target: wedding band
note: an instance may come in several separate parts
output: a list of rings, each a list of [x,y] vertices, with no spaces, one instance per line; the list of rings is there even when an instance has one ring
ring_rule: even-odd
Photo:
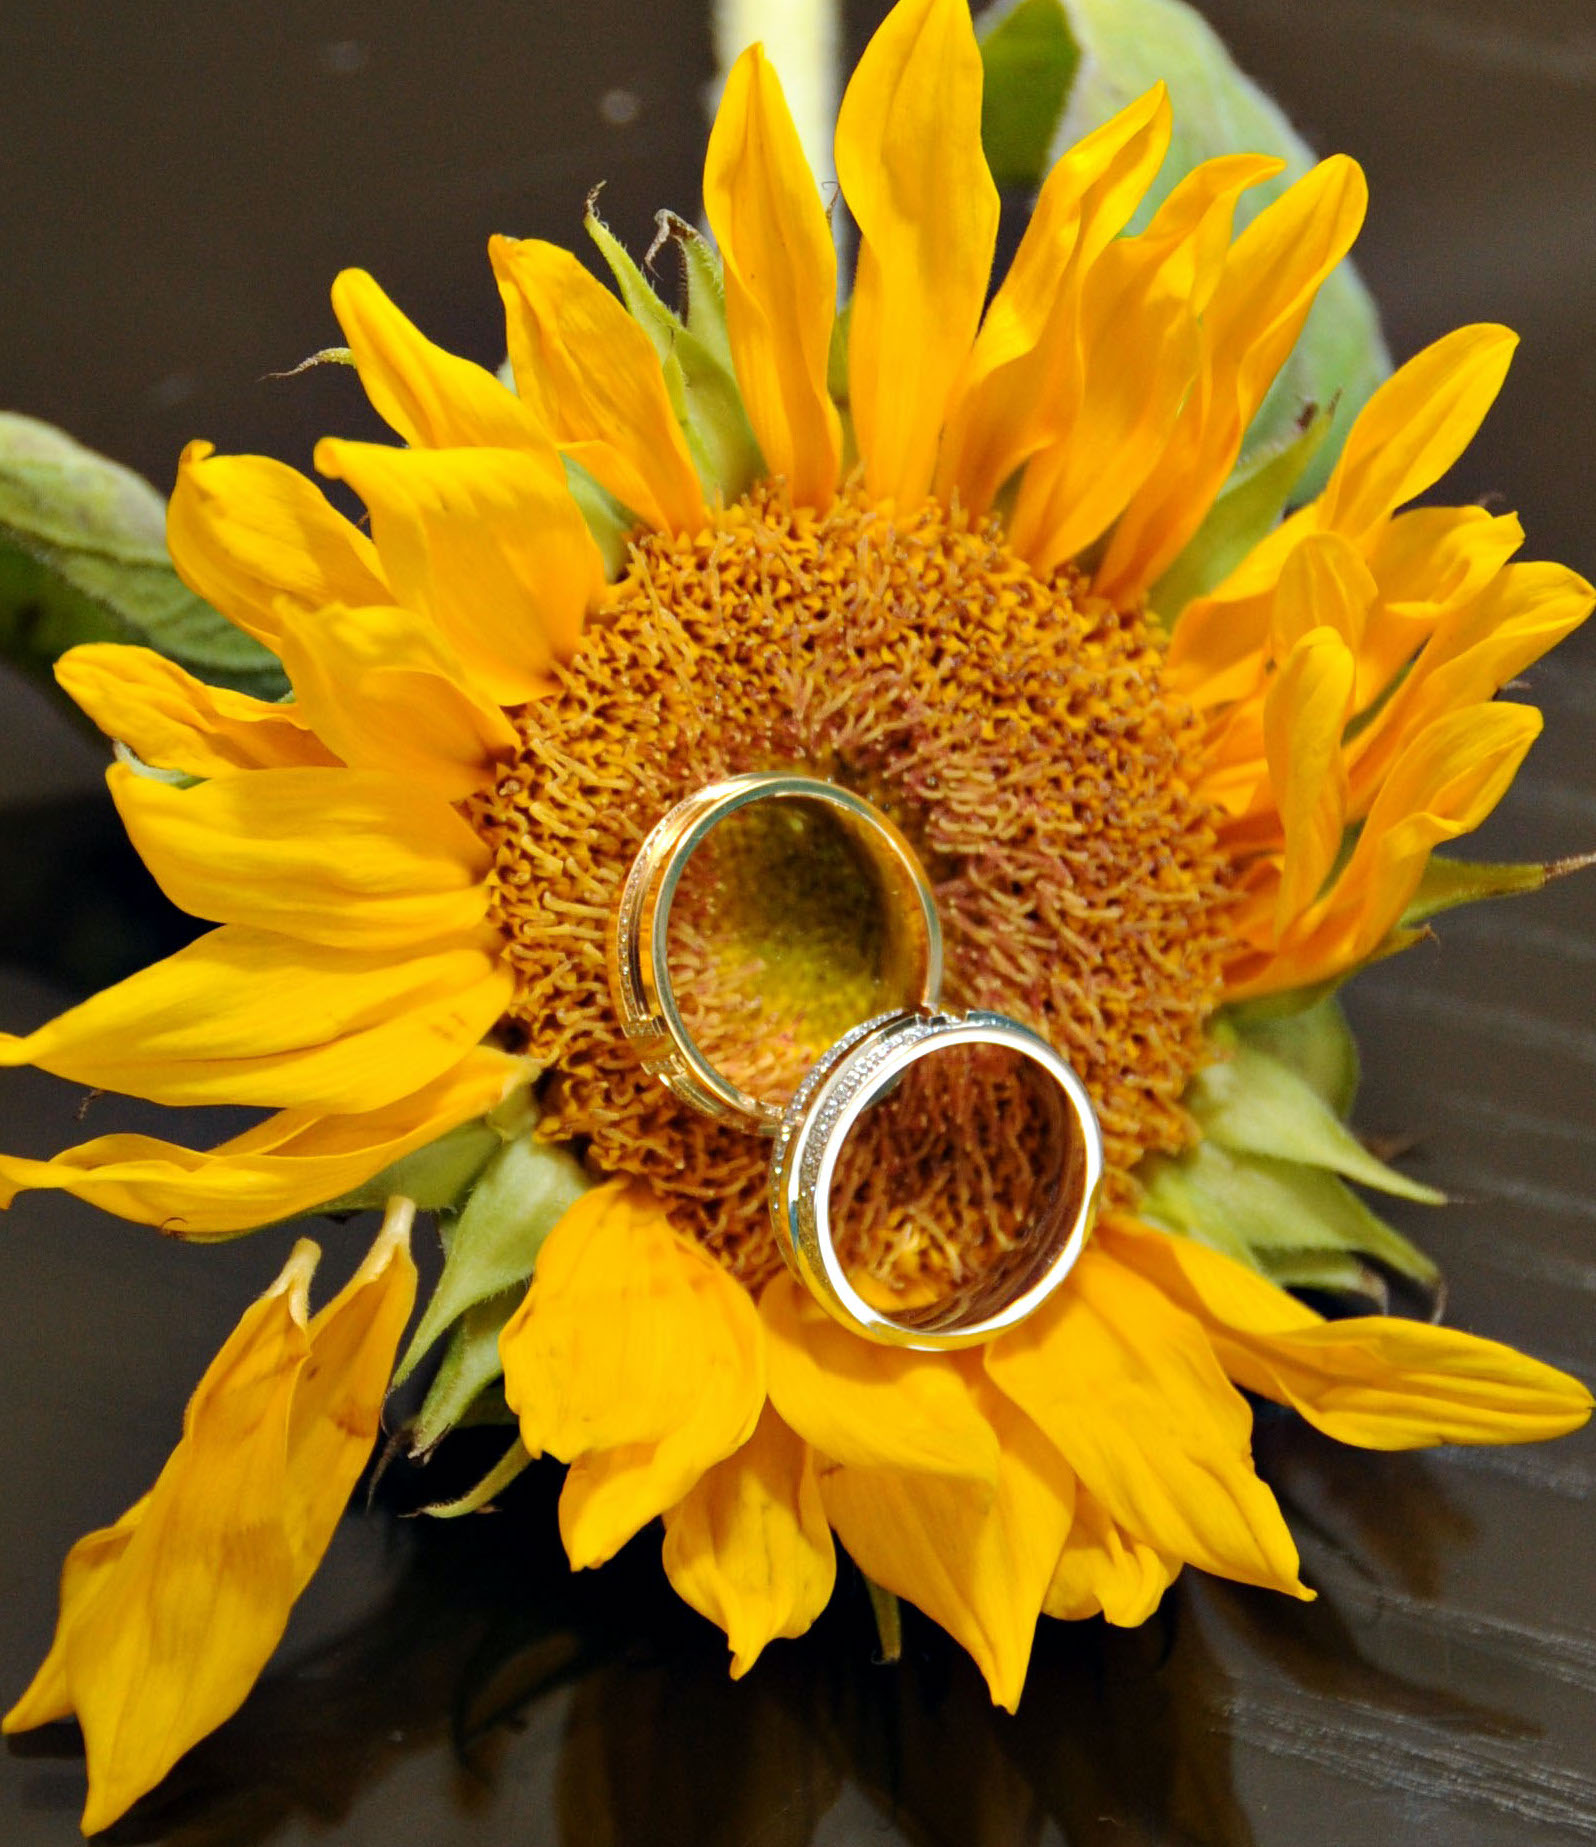
[[[778,1242],[789,1265],[831,1315],[850,1329],[880,1343],[925,1351],[977,1345],[1022,1322],[1059,1286],[1077,1261],[1088,1234],[1104,1164],[1102,1137],[1090,1098],[1072,1068],[1039,1036],[1004,1015],[973,1011],[966,1015],[897,1013],[866,1022],[835,1044],[797,1090],[783,1116],[771,1168],[770,1204]],[[909,1067],[925,1057],[962,1046],[1002,1047],[1035,1067],[1059,1155],[1044,1198],[1022,1244],[958,1298],[889,1316],[868,1302],[852,1284],[833,1242],[831,1188],[843,1147],[865,1111],[892,1091]]]
[[[915,852],[898,828],[868,801],[832,783],[787,773],[751,773],[710,785],[679,803],[648,834],[625,879],[609,935],[609,977],[615,1009],[645,1068],[684,1101],[715,1117],[740,1120],[766,1134],[776,1133],[784,1105],[751,1095],[707,1060],[684,1023],[673,992],[668,961],[670,908],[688,861],[715,828],[735,812],[759,801],[796,802],[821,807],[832,815],[861,854],[881,891],[886,934],[884,969],[902,990],[901,1006],[934,1007],[939,997],[942,974],[942,943],[933,890]]]

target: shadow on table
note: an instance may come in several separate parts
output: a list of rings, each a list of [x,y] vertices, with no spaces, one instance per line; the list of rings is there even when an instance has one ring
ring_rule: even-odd
[[[511,1491],[500,1514],[451,1523],[392,1521],[404,1562],[377,1609],[356,1627],[272,1672],[233,1721],[190,1753],[157,1792],[101,1839],[182,1847],[253,1847],[297,1816],[328,1827],[369,1801],[386,1838],[420,1839],[402,1780],[378,1789],[403,1760],[426,1752],[441,1760],[433,1797],[458,1825],[493,1808],[505,1776],[517,1776],[517,1734],[543,1720],[559,1741],[537,1797],[552,1838],[576,1847],[802,1846],[846,1793],[887,1839],[962,1847],[1024,1847],[1061,1836],[1075,1847],[1177,1842],[1250,1847],[1254,1837],[1232,1785],[1231,1694],[1238,1671],[1251,1685],[1275,1675],[1306,1689],[1500,1738],[1523,1729],[1511,1719],[1370,1664],[1330,1592],[1311,1605],[1188,1575],[1140,1631],[1044,1623],[1020,1714],[995,1713],[970,1662],[933,1626],[908,1611],[903,1664],[880,1665],[863,1583],[845,1563],[832,1607],[805,1641],[775,1646],[744,1683],[730,1682],[721,1638],[670,1594],[647,1534],[602,1573],[570,1574],[558,1549],[553,1505],[560,1472],[540,1465]],[[1264,1419],[1259,1442],[1323,1583],[1380,1577],[1411,1595],[1426,1595],[1460,1522],[1424,1464],[1412,1457],[1359,1458],[1363,1470],[1342,1471],[1337,1448],[1290,1421]],[[82,1750],[75,1728],[63,1725],[13,1743],[32,1756],[66,1756]],[[1327,1499],[1351,1544],[1316,1525],[1306,1506]],[[417,1492],[415,1478],[388,1481],[389,1511]],[[385,1803],[406,1808],[383,1827]]]

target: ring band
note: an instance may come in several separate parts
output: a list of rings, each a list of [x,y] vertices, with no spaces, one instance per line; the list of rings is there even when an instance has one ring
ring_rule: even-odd
[[[779,1245],[791,1268],[827,1310],[851,1330],[885,1344],[928,1351],[976,1345],[1022,1322],[1064,1280],[1084,1247],[1104,1166],[1102,1137],[1089,1096],[1071,1067],[1039,1036],[1004,1015],[975,1011],[964,1015],[897,1013],[866,1022],[835,1044],[805,1080],[784,1113],[771,1166],[770,1204]],[[1014,1259],[983,1279],[972,1295],[891,1317],[871,1305],[852,1285],[833,1242],[830,1201],[838,1159],[859,1118],[919,1059],[959,1046],[999,1047],[1021,1055],[1051,1080],[1055,1126],[1062,1127],[1064,1151],[1048,1197]]]
[[[942,979],[942,943],[933,890],[913,848],[895,825],[868,801],[834,784],[794,774],[754,772],[710,785],[679,803],[650,831],[627,874],[609,933],[609,974],[613,1000],[626,1036],[636,1046],[644,1066],[682,1100],[713,1116],[740,1120],[766,1134],[777,1133],[784,1105],[753,1097],[712,1065],[692,1038],[675,1001],[668,965],[670,909],[688,859],[716,827],[739,809],[764,801],[793,801],[822,806],[836,818],[864,856],[882,889],[889,966],[903,973],[904,1006],[935,1007]]]

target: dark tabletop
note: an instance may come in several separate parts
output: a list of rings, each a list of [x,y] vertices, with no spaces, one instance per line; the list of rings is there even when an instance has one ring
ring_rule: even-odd
[[[720,1636],[674,1601],[646,1535],[606,1572],[570,1579],[553,1536],[553,1479],[534,1469],[496,1515],[442,1527],[401,1517],[422,1491],[390,1474],[371,1513],[347,1519],[263,1686],[115,1837],[222,1847],[326,1841],[424,1847],[794,1847],[880,1841],[999,1847],[1195,1842],[1208,1847],[1527,1847],[1596,1840],[1596,1435],[1536,1448],[1379,1456],[1344,1450],[1272,1411],[1257,1428],[1259,1462],[1285,1503],[1321,1600],[1308,1607],[1188,1574],[1143,1631],[1045,1624],[1019,1716],[994,1715],[972,1667],[930,1626],[911,1617],[901,1666],[878,1665],[863,1590],[845,1573],[826,1619],[732,1686]],[[194,434],[306,464],[316,434],[374,431],[349,375],[332,368],[285,383],[264,376],[337,339],[325,289],[340,266],[365,264],[435,338],[493,364],[503,337],[482,245],[493,230],[577,241],[583,193],[602,177],[608,219],[638,249],[660,203],[694,210],[709,47],[700,7],[682,0],[414,0],[236,3],[10,0],[0,18],[0,404],[52,419],[168,486],[179,446]],[[1516,506],[1540,555],[1596,573],[1596,14],[1585,0],[1215,0],[1206,10],[1322,150],[1347,149],[1369,169],[1374,201],[1360,251],[1399,358],[1463,320],[1505,319],[1525,335],[1511,384],[1446,495]],[[1447,1265],[1452,1320],[1596,1377],[1596,882],[1569,881],[1536,898],[1443,921],[1441,939],[1359,981],[1350,1000],[1367,1067],[1359,1126],[1417,1140],[1416,1169],[1460,1197],[1448,1211],[1396,1213]],[[286,1233],[196,1250],[46,1196],[26,1196],[0,1226],[0,1702],[15,1697],[49,1639],[60,1555],[145,1488],[175,1437],[183,1399],[227,1328],[282,1260]],[[19,1030],[182,938],[119,841],[92,746],[19,681],[0,678],[0,1024]],[[1596,632],[1531,672],[1548,731],[1480,845],[1493,857],[1545,858],[1596,846]],[[68,1727],[0,1752],[0,1843],[33,1847],[75,1840],[83,1774]],[[85,1133],[162,1125],[161,1111],[80,1094],[25,1072],[0,1087],[4,1146],[41,1155]],[[329,1266],[351,1266],[361,1229],[327,1227]],[[855,6],[857,40],[882,8]]]

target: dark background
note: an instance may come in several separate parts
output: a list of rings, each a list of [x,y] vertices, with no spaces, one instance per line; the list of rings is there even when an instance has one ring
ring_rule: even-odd
[[[1258,1455],[1292,1516],[1320,1602],[1308,1608],[1188,1575],[1142,1632],[1046,1624],[1019,1718],[992,1714],[972,1669],[929,1626],[910,1617],[906,1663],[882,1668],[856,1580],[807,1642],[780,1644],[734,1689],[718,1635],[673,1603],[646,1535],[611,1569],[572,1583],[556,1556],[551,1481],[535,1470],[501,1514],[445,1528],[395,1517],[420,1491],[390,1476],[377,1513],[347,1521],[271,1675],[243,1712],[116,1833],[126,1841],[623,1846],[930,1842],[969,1847],[1195,1842],[1210,1847],[1531,1847],[1596,1839],[1596,1437],[1530,1449],[1381,1457],[1341,1450],[1273,1413],[1260,1418]],[[306,462],[318,433],[372,428],[349,373],[267,378],[337,337],[325,290],[340,266],[365,264],[436,339],[492,365],[503,342],[483,245],[493,230],[578,242],[583,194],[602,178],[609,220],[639,250],[659,204],[696,211],[709,36],[697,5],[567,1],[278,5],[9,1],[0,23],[0,404],[53,420],[166,485],[188,437]],[[1508,392],[1445,494],[1518,507],[1529,548],[1596,574],[1591,448],[1596,406],[1596,13],[1582,0],[1210,0],[1208,14],[1321,150],[1347,149],[1367,166],[1374,199],[1360,254],[1399,359],[1462,320],[1505,319],[1525,336]],[[1360,1127],[1417,1138],[1416,1169],[1459,1196],[1444,1213],[1403,1215],[1450,1271],[1452,1319],[1596,1376],[1596,885],[1572,880],[1536,898],[1442,922],[1441,940],[1358,982],[1351,1003],[1367,1062]],[[0,1700],[10,1703],[49,1641],[59,1557],[143,1490],[174,1439],[183,1398],[240,1309],[281,1262],[283,1235],[194,1250],[46,1196],[26,1196],[0,1226]],[[103,759],[32,689],[0,677],[0,1023],[23,1030],[100,978],[161,953],[178,929],[121,848],[98,782]],[[1480,847],[1494,857],[1548,857],[1596,846],[1596,636],[1579,636],[1528,679],[1549,728]],[[0,1754],[0,1841],[22,1847],[74,1840],[82,1772],[65,1729]],[[33,1073],[0,1079],[4,1146],[35,1154],[117,1126],[163,1126],[160,1111],[80,1095]],[[346,1271],[362,1233],[328,1227],[328,1270]],[[856,44],[884,7],[854,4]]]

